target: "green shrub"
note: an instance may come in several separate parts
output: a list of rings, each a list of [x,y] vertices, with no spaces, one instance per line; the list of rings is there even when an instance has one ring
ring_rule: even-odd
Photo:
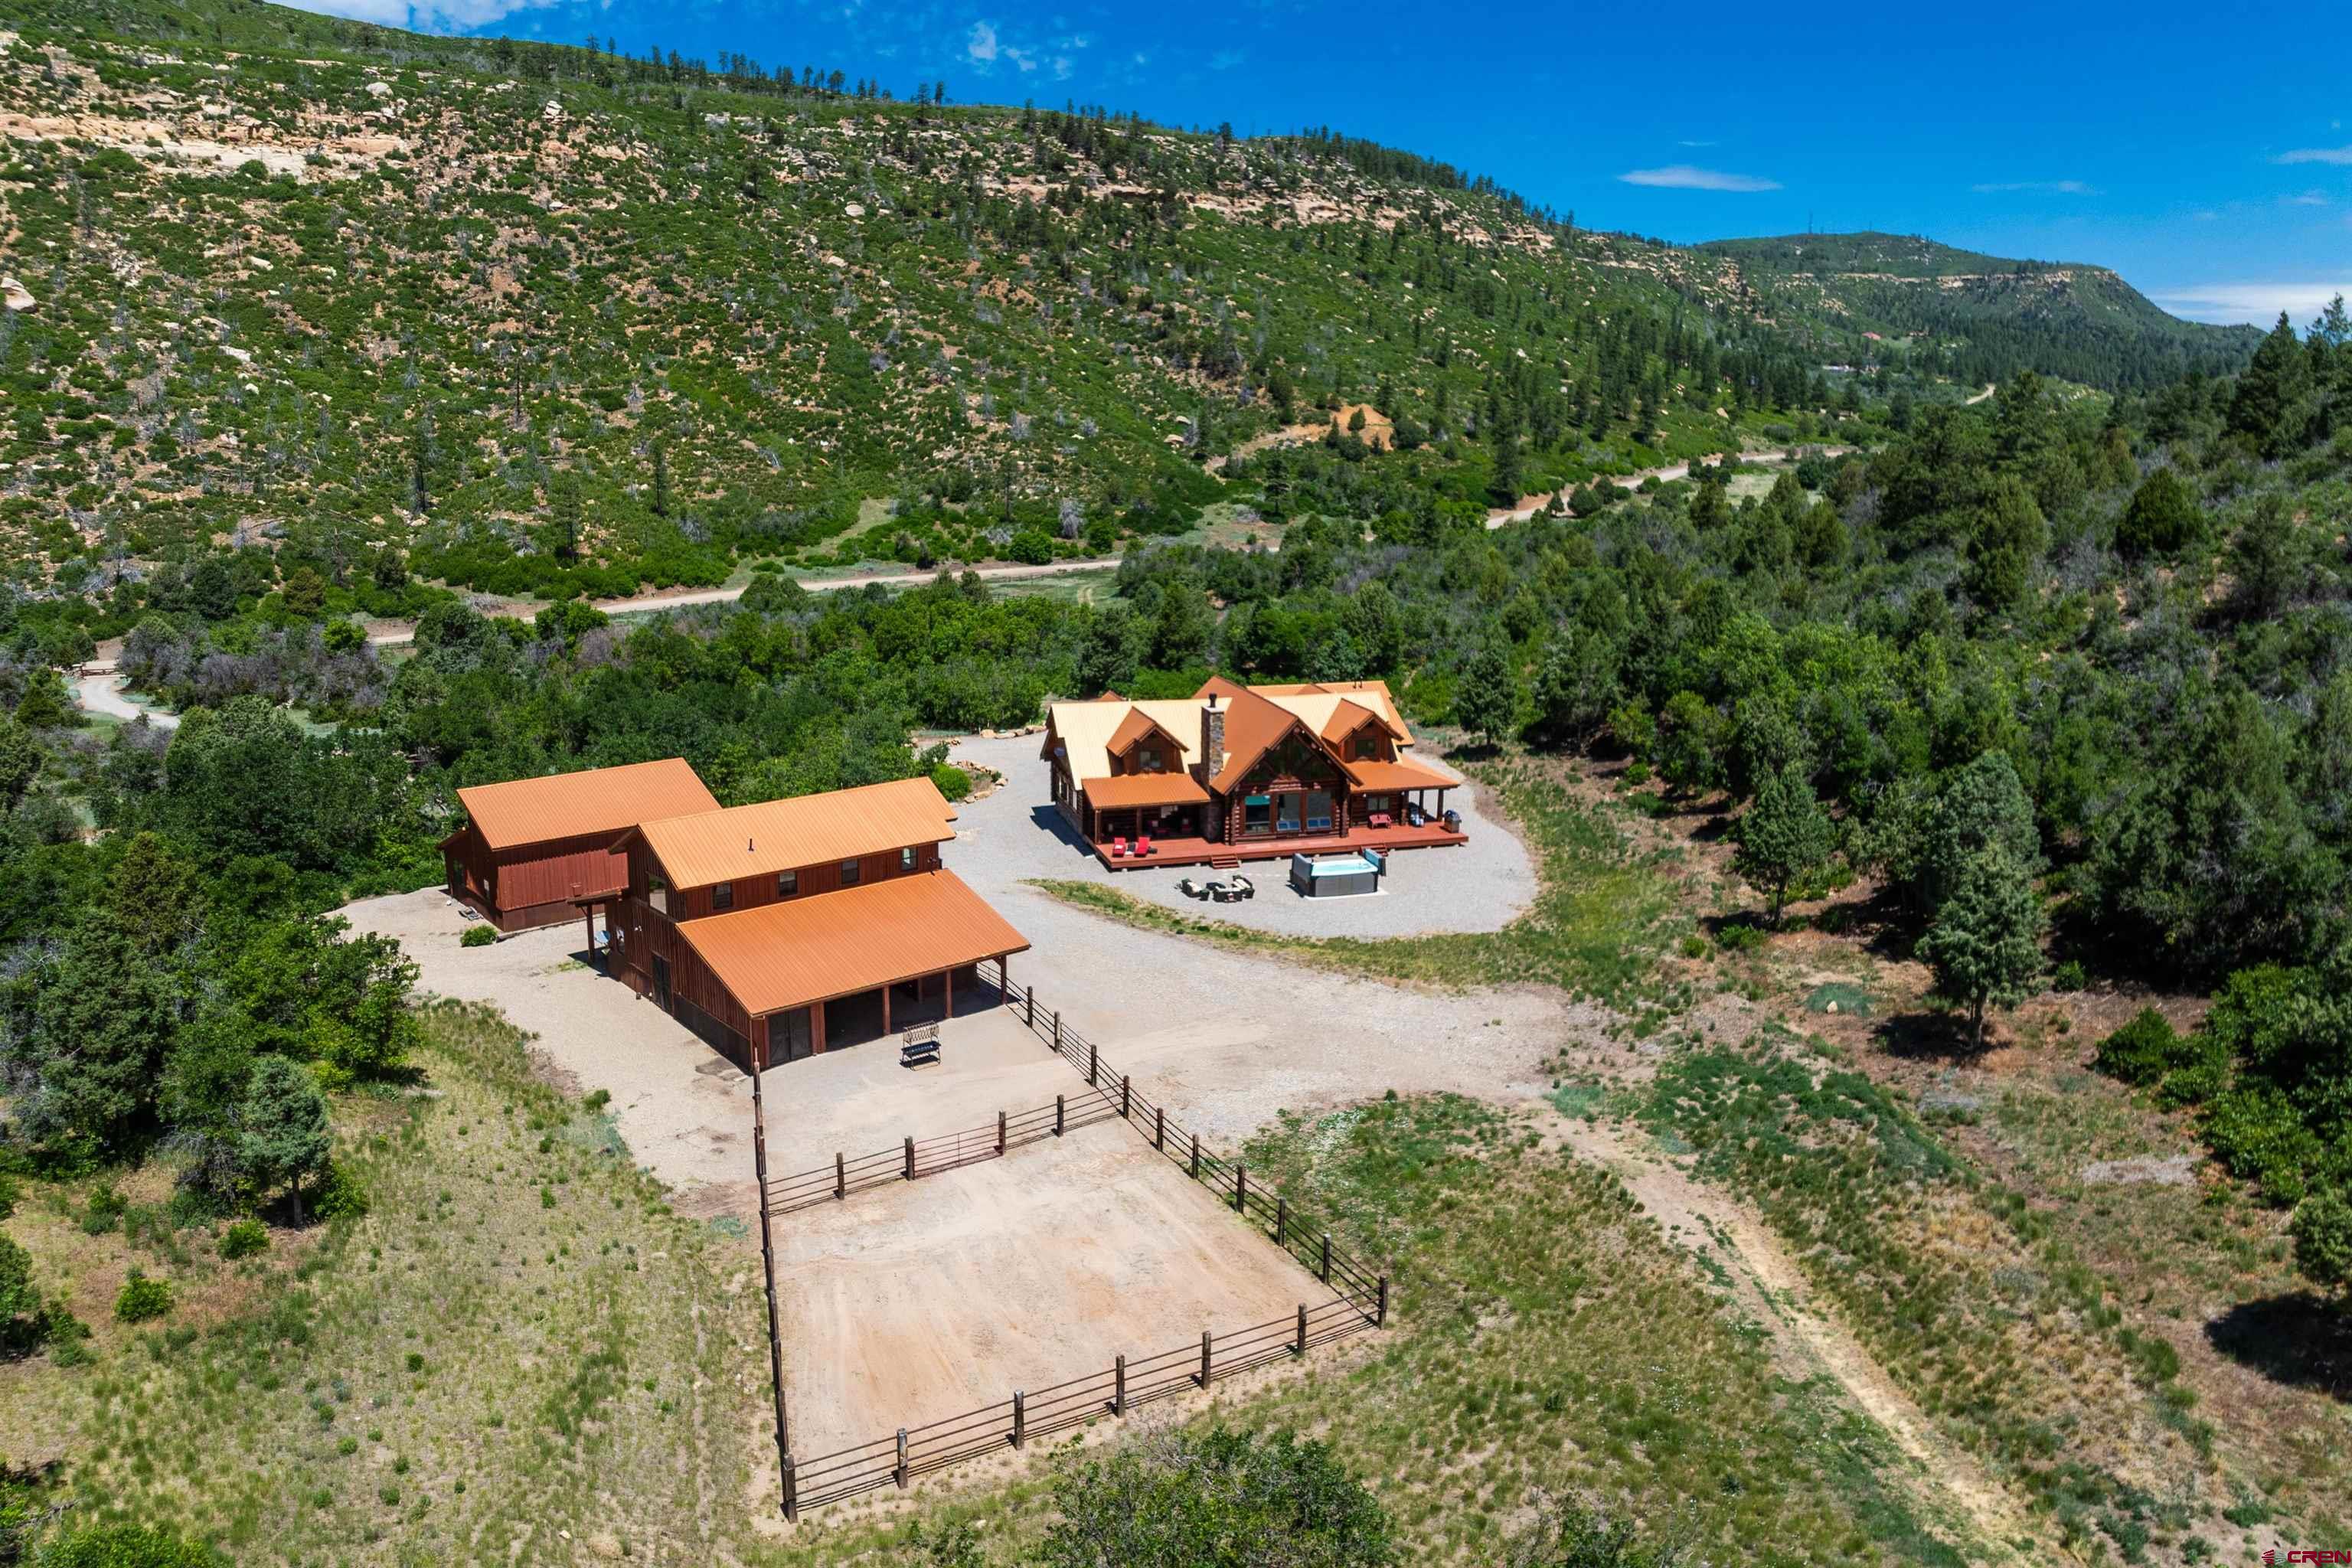
[[[2257,1183],[2269,1201],[2284,1205],[2299,1202],[2308,1190],[2310,1172],[2324,1152],[2318,1138],[2306,1127],[2288,1096],[2270,1083],[2241,1082],[2212,1100],[2203,1122],[2206,1137],[2217,1156],[2232,1173]]]
[[[2059,963],[2053,968],[2051,983],[2053,990],[2063,994],[2080,993],[2088,987],[2087,971],[2080,961],[2069,959]]]
[[[970,775],[961,769],[951,764],[943,763],[933,767],[929,775],[944,797],[951,803],[964,800],[971,794],[971,783]]]
[[[209,1545],[142,1526],[109,1524],[76,1531],[49,1545],[34,1560],[37,1568],[226,1568],[229,1560]]]
[[[592,1114],[603,1111],[610,1104],[612,1097],[609,1090],[601,1088],[593,1091],[583,1098],[583,1104],[584,1109]]]
[[[128,1323],[142,1322],[162,1317],[171,1310],[174,1303],[174,1292],[170,1281],[146,1277],[142,1270],[133,1267],[115,1300],[114,1312],[119,1321]]]
[[[2181,1047],[2181,1038],[2165,1016],[2151,1008],[2146,1009],[2099,1044],[2094,1060],[2099,1070],[2127,1083],[2145,1087],[2161,1081]]]
[[[129,1204],[109,1185],[102,1185],[91,1190],[79,1223],[84,1233],[93,1236],[106,1234],[115,1229]]]
[[[369,1206],[364,1189],[340,1166],[331,1165],[318,1184],[311,1208],[320,1218],[330,1220],[357,1218],[368,1214]]]
[[[1370,1568],[1396,1561],[1389,1522],[1378,1500],[1318,1441],[1301,1441],[1287,1432],[1264,1436],[1217,1428],[1204,1434],[1182,1433],[1155,1442],[1127,1444],[1064,1474],[1053,1489],[1061,1519],[1047,1534],[1035,1560],[1053,1568],[1134,1563],[1196,1563],[1244,1568],[1279,1563],[1290,1568]]]
[[[219,1245],[220,1255],[226,1259],[235,1260],[263,1251],[270,1245],[267,1227],[258,1219],[247,1218],[239,1220],[228,1226],[222,1236]]]
[[[473,923],[467,926],[460,938],[461,946],[468,948],[481,947],[494,944],[498,940],[498,932],[495,927],[485,921]]]
[[[2315,1285],[2342,1300],[2352,1291],[2352,1205],[2342,1191],[2331,1187],[2306,1197],[2297,1207],[2290,1226],[2298,1269]]]

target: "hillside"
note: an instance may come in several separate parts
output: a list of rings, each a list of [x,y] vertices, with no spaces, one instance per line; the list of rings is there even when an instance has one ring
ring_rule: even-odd
[[[99,8],[26,0],[0,65],[0,226],[13,264],[0,359],[12,405],[0,514],[24,585],[105,588],[128,576],[161,608],[189,607],[181,576],[208,546],[252,547],[236,591],[382,615],[416,612],[421,581],[548,598],[720,581],[749,558],[810,566],[1087,555],[1130,537],[1186,532],[1219,500],[1284,518],[1286,480],[1235,458],[1366,416],[1392,454],[1333,482],[1425,517],[1763,440],[1847,437],[1899,381],[1964,378],[2021,356],[2102,385],[2131,381],[2159,353],[2121,328],[2092,338],[2018,311],[1935,318],[1938,352],[1901,361],[1895,380],[1832,389],[1821,363],[1855,357],[1840,327],[1901,312],[1777,280],[1761,261],[1575,229],[1445,165],[1328,133],[1245,141],[1184,134],[1098,109],[1034,111],[895,100],[864,79],[499,41],[429,38],[254,3]],[[119,636],[137,606],[121,602],[89,630]],[[1330,428],[1337,462],[1370,455]]]
[[[2259,331],[2182,321],[2165,313],[2110,268],[2077,263],[2016,260],[1952,247],[1921,237],[1868,232],[1715,241],[1697,249],[1736,264],[1753,304],[1790,330],[1866,364],[1926,355],[1929,364],[1969,383],[2003,380],[2021,368],[2112,389],[2154,387],[2191,371],[2223,374],[2242,367],[2262,337]]]
[[[336,586],[402,547],[417,574],[508,591],[594,592],[723,576],[733,554],[792,552],[843,534],[869,498],[895,500],[904,558],[1047,552],[1183,527],[1223,489],[1207,459],[1322,408],[1372,402],[1471,499],[1490,478],[1476,437],[1507,423],[1543,481],[1737,444],[1744,413],[1808,404],[1812,389],[1788,345],[1729,308],[1719,266],[1677,251],[1566,232],[1442,167],[1329,137],[1233,143],[1094,113],[940,108],[762,76],[545,47],[430,41],[264,7],[195,7],[132,20],[173,37],[109,42],[68,23],[76,8],[34,6],[0,64],[1,198],[19,299],[0,353],[15,409],[7,521],[59,565],[90,547],[105,564],[168,561],[207,541],[268,541]],[[283,20],[282,54],[213,43],[254,38]]]

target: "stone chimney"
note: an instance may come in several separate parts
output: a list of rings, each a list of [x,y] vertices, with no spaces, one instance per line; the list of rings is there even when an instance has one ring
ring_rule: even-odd
[[[1218,694],[1212,692],[1203,710],[1202,758],[1204,770],[1203,782],[1213,779],[1222,771],[1226,757],[1225,742],[1225,710],[1221,705]]]

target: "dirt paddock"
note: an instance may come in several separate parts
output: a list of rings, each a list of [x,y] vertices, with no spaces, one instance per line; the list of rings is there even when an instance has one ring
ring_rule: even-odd
[[[1196,1344],[1202,1331],[1235,1331],[1332,1299],[1328,1289],[1114,1118],[913,1183],[894,1183],[777,1217],[773,1226],[794,1453],[814,1456],[1108,1368],[1118,1353],[1134,1358]],[[947,1025],[940,1068],[907,1072],[883,1046],[811,1059],[771,1077],[771,1168],[780,1174],[826,1164],[836,1146],[852,1156],[917,1137],[992,1124],[995,1114],[1084,1094],[1084,1079],[1002,1012]]]

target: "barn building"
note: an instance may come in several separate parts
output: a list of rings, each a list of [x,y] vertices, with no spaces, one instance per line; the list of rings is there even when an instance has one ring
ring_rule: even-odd
[[[599,899],[609,934],[607,972],[661,1006],[735,1062],[775,1064],[869,1039],[913,1023],[953,1015],[960,993],[968,1007],[977,1001],[976,963],[1028,950],[1029,942],[940,862],[940,847],[954,837],[952,808],[929,778],[919,778],[640,823],[615,847],[626,868],[611,896]]]
[[[442,841],[448,893],[507,932],[578,919],[585,900],[615,893],[627,885],[627,863],[615,840],[641,821],[715,811],[719,805],[687,762],[676,758],[462,788],[457,793],[469,820]]]

